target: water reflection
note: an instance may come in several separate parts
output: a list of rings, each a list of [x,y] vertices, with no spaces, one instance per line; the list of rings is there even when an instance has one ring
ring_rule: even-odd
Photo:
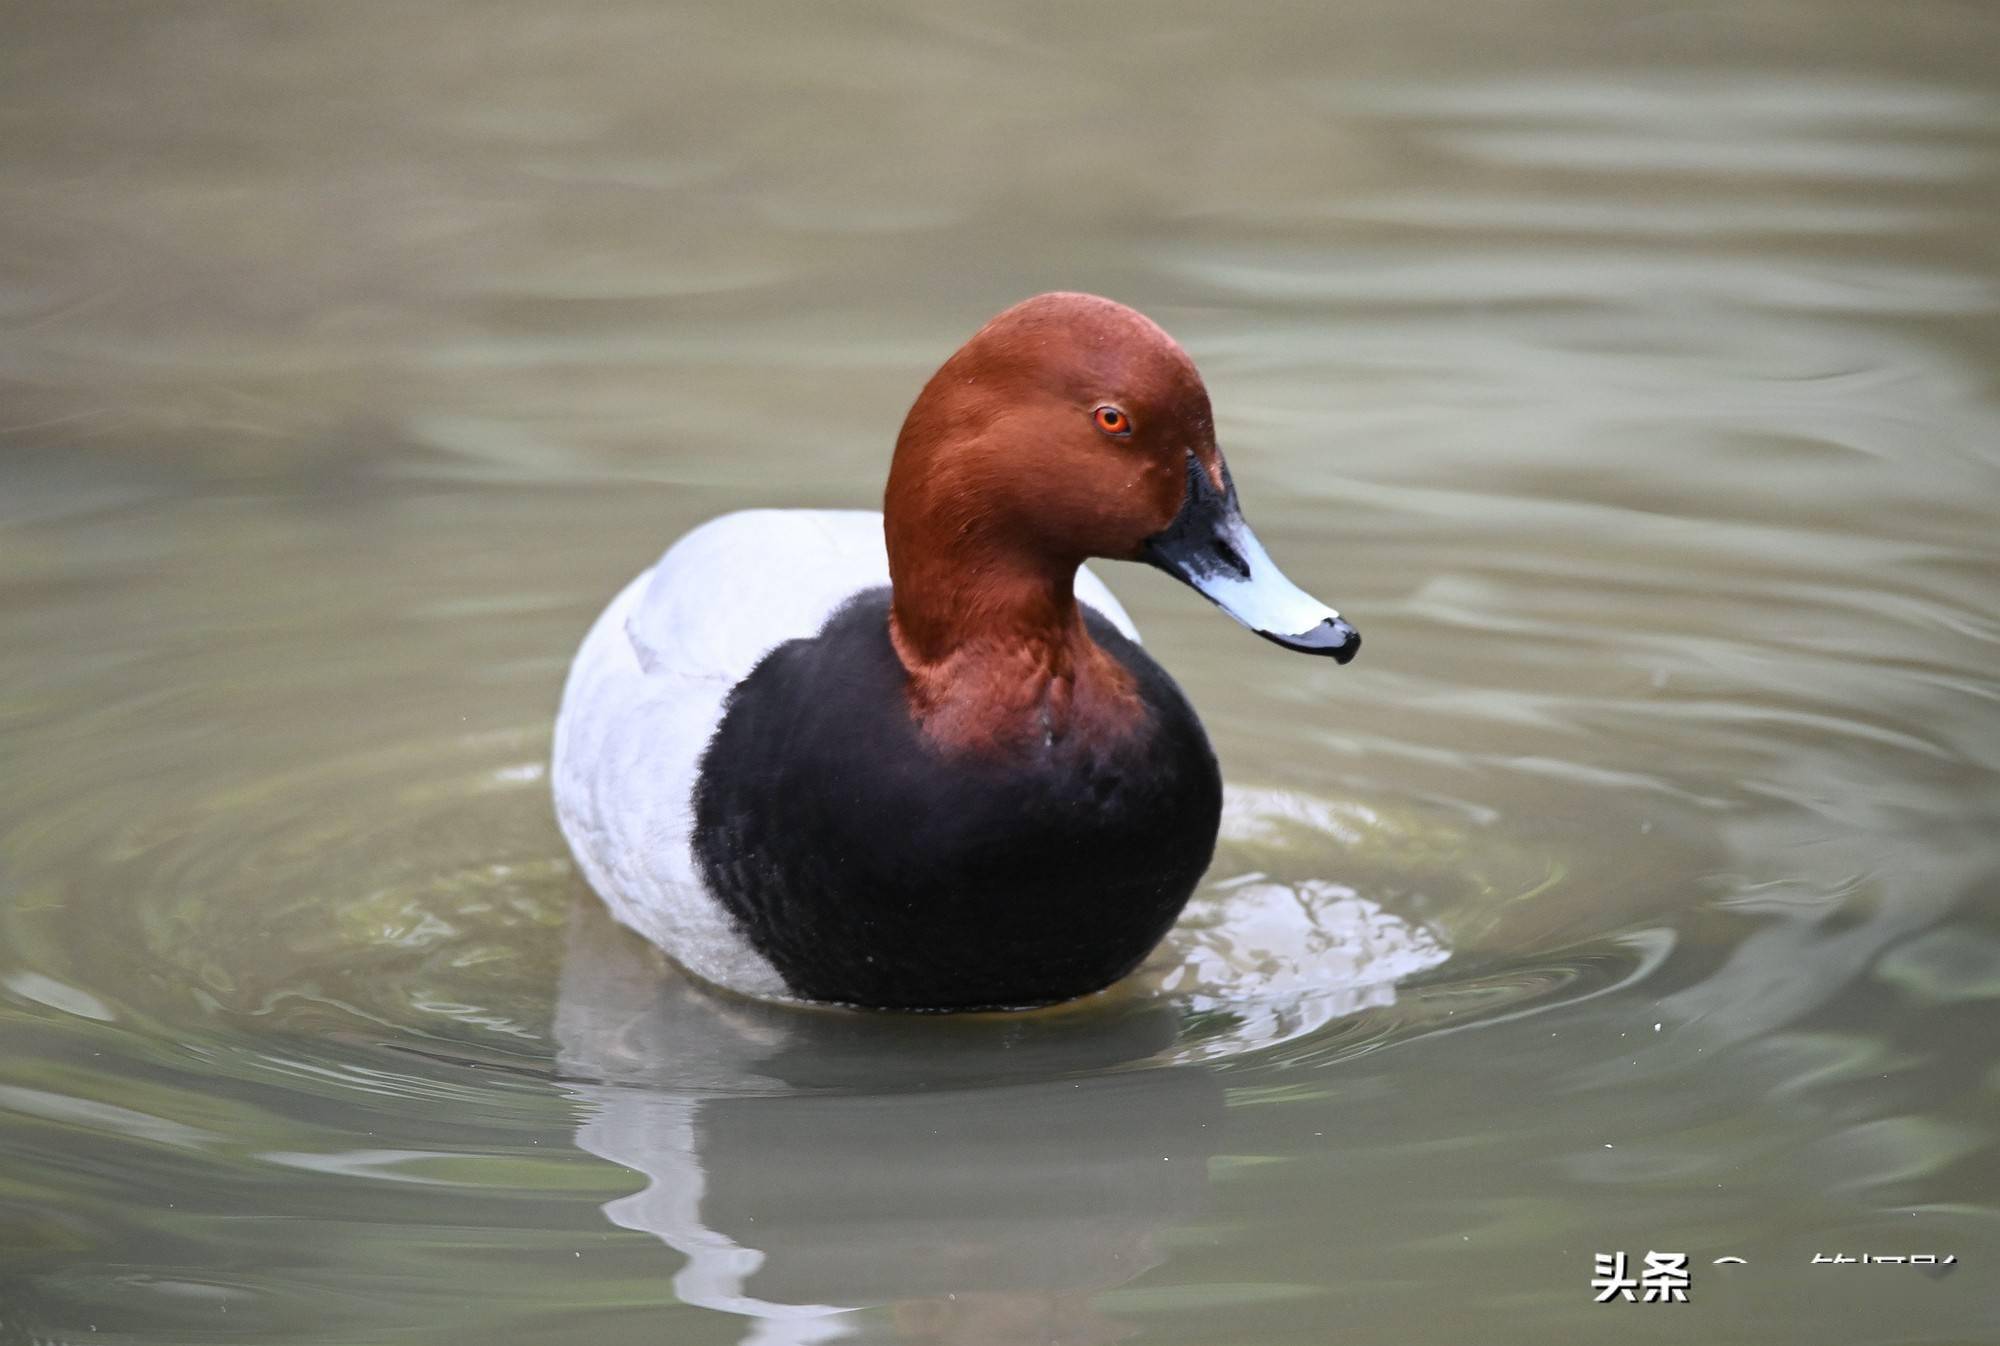
[[[1205,1065],[1119,1070],[1154,1058],[1176,1039],[1182,1015],[1170,1004],[959,1020],[787,1010],[721,996],[695,986],[584,900],[572,917],[555,1030],[566,1091],[587,1106],[577,1145],[645,1176],[648,1186],[603,1208],[613,1224],[653,1234],[687,1260],[672,1280],[681,1301],[752,1318],[744,1346],[804,1346],[849,1335],[853,1309],[891,1305],[897,1339],[967,1346],[1007,1346],[1028,1339],[1102,1344],[1123,1338],[1131,1328],[1094,1310],[1092,1295],[1128,1281],[1162,1261],[1154,1234],[1199,1212],[1222,1119],[1223,1087]]]

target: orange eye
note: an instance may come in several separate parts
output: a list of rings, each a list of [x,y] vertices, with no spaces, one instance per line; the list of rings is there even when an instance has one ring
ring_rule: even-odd
[[[1096,408],[1094,414],[1094,424],[1104,433],[1115,436],[1126,436],[1131,433],[1132,423],[1126,413],[1117,407],[1109,405],[1103,405]]]

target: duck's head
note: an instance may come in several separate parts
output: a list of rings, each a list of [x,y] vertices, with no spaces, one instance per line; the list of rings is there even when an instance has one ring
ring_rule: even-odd
[[[967,602],[965,586],[945,583],[946,569],[992,591],[1055,584],[1065,596],[1076,566],[1089,557],[1146,562],[1189,584],[1246,627],[1286,648],[1348,662],[1360,648],[1359,633],[1335,611],[1298,588],[1279,570],[1247,525],[1215,434],[1209,398],[1191,359],[1165,331],[1137,311],[1099,296],[1052,292],[1025,301],[994,317],[937,371],[914,404],[900,434],[885,499],[887,540],[901,619],[906,589],[951,590],[954,602]]]

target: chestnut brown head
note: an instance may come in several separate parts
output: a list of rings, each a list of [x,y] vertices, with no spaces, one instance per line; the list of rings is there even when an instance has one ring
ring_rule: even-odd
[[[1296,588],[1275,567],[1244,523],[1215,434],[1208,394],[1189,356],[1158,324],[1122,304],[1086,293],[1049,293],[1024,301],[989,321],[934,374],[913,406],[899,436],[885,499],[885,521],[892,575],[900,605],[906,588],[936,584],[944,568],[975,566],[1067,585],[1077,565],[1091,557],[1148,562],[1188,583],[1252,629],[1290,648],[1331,655],[1344,664],[1359,646],[1358,634],[1334,612]]]
[[[1139,560],[1146,540],[1169,527],[1183,500],[1188,456],[1219,467],[1208,395],[1190,358],[1160,327],[1130,308],[1096,296],[1055,292],[1027,300],[992,319],[936,372],[911,410],[899,438],[887,495],[892,533],[901,516],[941,512],[959,526],[1007,539],[1071,567],[1090,556]]]

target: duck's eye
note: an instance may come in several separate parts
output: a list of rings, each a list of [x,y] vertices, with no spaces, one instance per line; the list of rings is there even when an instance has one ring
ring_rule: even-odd
[[[1132,429],[1131,419],[1124,411],[1117,407],[1109,405],[1101,405],[1094,410],[1094,423],[1099,430],[1110,435],[1123,437],[1129,435]]]

